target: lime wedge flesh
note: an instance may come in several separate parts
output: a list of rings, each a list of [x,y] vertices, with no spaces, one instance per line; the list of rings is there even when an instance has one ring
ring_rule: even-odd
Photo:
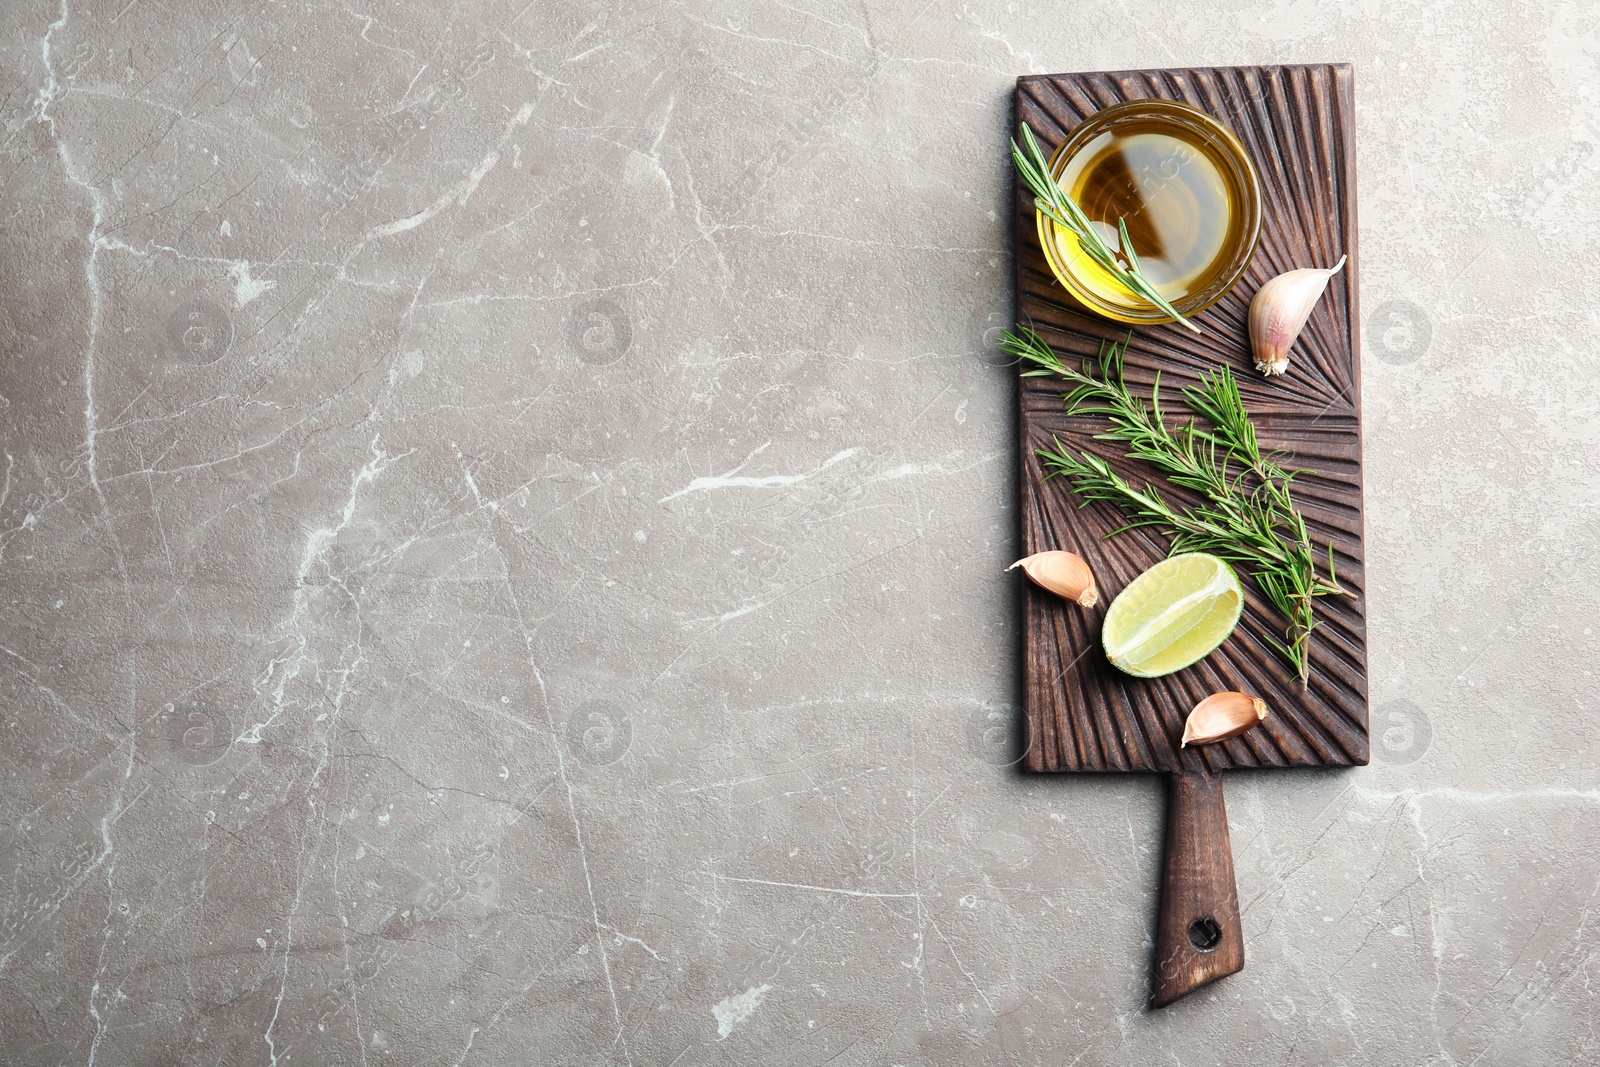
[[[1119,593],[1108,610],[1102,629],[1102,644],[1112,665],[1137,677],[1159,677],[1190,666],[1216,649],[1233,631],[1241,615],[1244,597],[1234,569],[1221,559],[1203,552],[1174,555],[1143,572]]]

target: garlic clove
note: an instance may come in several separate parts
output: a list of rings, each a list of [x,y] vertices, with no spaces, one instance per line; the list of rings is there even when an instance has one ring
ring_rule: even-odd
[[[1255,726],[1268,715],[1267,704],[1259,698],[1238,692],[1220,692],[1207,697],[1196,705],[1187,718],[1180,748],[1192,744],[1205,744],[1217,742],[1242,734]]]
[[[1332,269],[1304,268],[1280,274],[1263,285],[1252,300],[1248,315],[1249,329],[1256,369],[1267,377],[1282,375],[1288,367],[1288,351],[1294,343],[1331,277],[1343,268],[1347,257],[1342,257]]]
[[[1007,570],[1021,567],[1034,583],[1085,608],[1093,607],[1098,602],[1098,593],[1093,574],[1088,565],[1081,557],[1066,551],[1046,551],[1029,556],[1011,565]]]

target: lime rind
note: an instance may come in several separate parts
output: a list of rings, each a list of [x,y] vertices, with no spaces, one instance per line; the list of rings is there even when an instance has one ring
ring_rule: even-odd
[[[1244,596],[1236,574],[1223,559],[1204,553],[1185,553],[1170,557],[1148,569],[1120,592],[1108,610],[1102,629],[1102,642],[1109,661],[1120,670],[1137,677],[1152,678],[1167,675],[1189,666],[1210,654],[1231,635],[1242,613]]]

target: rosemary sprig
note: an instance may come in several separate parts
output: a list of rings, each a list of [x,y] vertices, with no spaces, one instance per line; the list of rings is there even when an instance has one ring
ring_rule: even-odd
[[[1200,329],[1177,311],[1144,276],[1123,218],[1118,219],[1120,246],[1126,262],[1124,266],[1076,202],[1051,175],[1049,165],[1028,123],[1022,123],[1022,134],[1026,151],[1013,139],[1011,143],[1012,154],[1019,175],[1034,194],[1036,208],[1074,235],[1083,251],[1131,293],[1148,301],[1193,332],[1200,333]]]
[[[1181,390],[1186,406],[1212,426],[1202,430],[1193,417],[1173,430],[1161,410],[1159,372],[1154,382],[1149,405],[1129,391],[1122,374],[1127,342],[1101,344],[1097,371],[1086,362],[1076,369],[1062,362],[1045,341],[1031,329],[1019,326],[1017,333],[1003,332],[1000,347],[1009,355],[1033,365],[1023,376],[1057,376],[1073,386],[1065,398],[1069,415],[1100,415],[1111,425],[1095,439],[1120,442],[1129,457],[1150,464],[1172,484],[1197,494],[1204,502],[1193,507],[1168,502],[1153,483],[1136,488],[1096,455],[1068,453],[1057,438],[1054,449],[1037,450],[1051,477],[1064,476],[1084,504],[1098,500],[1114,502],[1128,514],[1129,522],[1106,536],[1141,527],[1153,527],[1170,539],[1170,552],[1205,551],[1245,567],[1263,593],[1288,622],[1283,641],[1266,638],[1293,667],[1303,687],[1308,683],[1315,598],[1330,595],[1352,595],[1338,584],[1331,542],[1327,549],[1327,577],[1320,576],[1311,536],[1290,495],[1290,484],[1302,471],[1284,470],[1270,453],[1264,455],[1232,374],[1225,365],[1201,375],[1198,385]]]

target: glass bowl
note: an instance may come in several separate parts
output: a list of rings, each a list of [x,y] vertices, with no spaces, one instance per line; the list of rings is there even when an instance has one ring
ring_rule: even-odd
[[[1123,217],[1145,276],[1185,318],[1213,305],[1241,278],[1259,243],[1262,214],[1261,184],[1250,155],[1235,135],[1212,116],[1185,103],[1144,98],[1110,106],[1081,122],[1050,158],[1050,172],[1074,198],[1114,252],[1120,252],[1117,218]],[[1156,324],[1174,321],[1165,312],[1130,292],[1079,249],[1077,237],[1042,213],[1036,213],[1039,238],[1052,273],[1077,303],[1111,320],[1134,324]]]

